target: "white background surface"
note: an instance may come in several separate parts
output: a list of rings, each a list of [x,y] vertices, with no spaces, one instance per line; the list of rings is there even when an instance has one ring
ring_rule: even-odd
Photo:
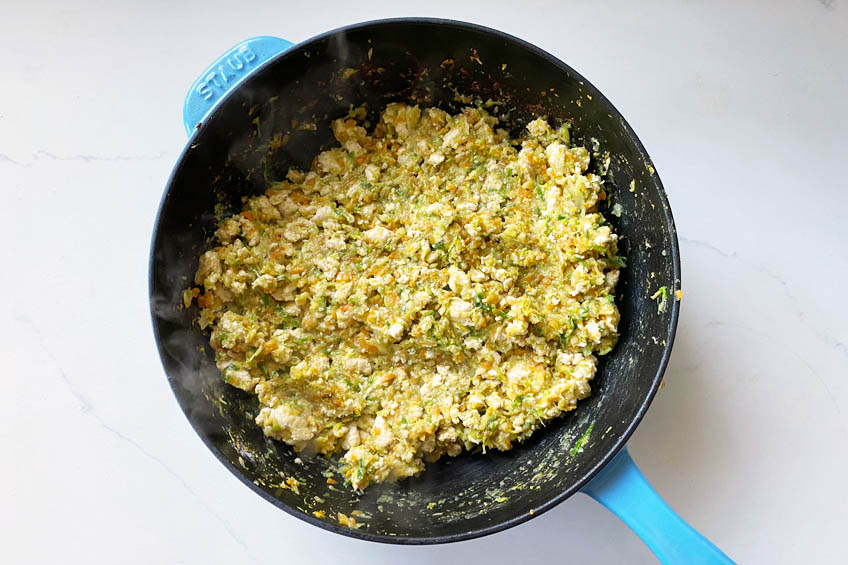
[[[168,175],[185,141],[180,108],[188,86],[213,57],[243,38],[267,33],[299,41],[336,26],[374,18],[407,15],[452,17],[496,27],[537,44],[577,68],[615,103],[645,143],[667,188],[681,237],[684,298],[679,334],[665,384],[631,442],[631,453],[660,493],[688,520],[740,562],[752,563],[846,563],[848,522],[848,336],[845,299],[848,192],[845,179],[848,147],[848,2],[837,0],[782,2],[509,2],[427,2],[407,9],[396,2],[275,2],[17,2],[4,7],[0,25],[0,187],[3,205],[0,226],[0,334],[3,388],[0,397],[0,562],[5,563],[418,563],[653,563],[653,557],[635,536],[604,509],[581,494],[522,526],[491,537],[448,546],[408,548],[368,544],[321,531],[285,514],[253,494],[218,464],[189,427],[167,385],[153,343],[147,304],[147,254],[154,216]]]

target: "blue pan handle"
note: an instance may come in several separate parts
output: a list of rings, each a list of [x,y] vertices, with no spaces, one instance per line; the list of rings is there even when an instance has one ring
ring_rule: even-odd
[[[269,59],[293,46],[293,43],[277,37],[259,36],[241,42],[227,51],[206,68],[190,88],[185,100],[183,113],[184,123],[189,136],[220,100],[237,85]]]
[[[615,514],[637,534],[655,554],[663,564],[730,564],[735,563],[720,550],[691,527],[670,508],[650,485],[634,463],[626,448],[623,448],[609,464],[581,490]]]

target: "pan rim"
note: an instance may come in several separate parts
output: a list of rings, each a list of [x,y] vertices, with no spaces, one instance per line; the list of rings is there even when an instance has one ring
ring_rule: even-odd
[[[670,315],[664,350],[649,390],[635,415],[614,444],[600,460],[569,487],[526,513],[485,527],[448,535],[404,537],[373,533],[326,522],[290,506],[261,489],[221,453],[191,417],[190,413],[180,400],[172,378],[165,364],[165,352],[153,302],[155,282],[154,277],[154,250],[160,237],[161,217],[168,204],[172,185],[182,169],[193,140],[204,132],[209,122],[209,117],[219,112],[228,98],[239,89],[245,87],[278,61],[313,43],[340,33],[371,27],[409,24],[452,27],[487,34],[507,41],[545,59],[562,71],[574,76],[589,91],[617,115],[629,140],[646,159],[646,164],[652,164],[648,152],[622,114],[593,84],[567,64],[548,52],[516,36],[478,24],[442,18],[403,17],[371,20],[339,27],[309,38],[270,58],[256,69],[241,84],[221,98],[193,132],[179,156],[166,184],[155,218],[148,263],[148,295],[153,333],[165,374],[177,404],[194,430],[212,454],[239,480],[262,498],[288,514],[327,531],[362,540],[398,545],[431,545],[458,542],[490,535],[524,523],[553,508],[579,491],[613,459],[624,446],[640,423],[657,393],[669,361],[678,325],[680,304],[678,300],[670,300]],[[666,225],[670,238],[670,259],[675,282],[680,285],[681,271],[678,236],[667,195],[658,173],[654,171],[653,176],[658,187]]]

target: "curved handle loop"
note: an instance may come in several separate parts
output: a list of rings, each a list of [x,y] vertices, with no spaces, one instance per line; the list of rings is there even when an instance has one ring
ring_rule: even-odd
[[[209,65],[192,85],[185,99],[183,114],[184,124],[189,136],[216,105],[222,99],[249,75],[271,58],[293,46],[292,42],[280,38],[268,36],[261,36],[245,40],[230,49]]]

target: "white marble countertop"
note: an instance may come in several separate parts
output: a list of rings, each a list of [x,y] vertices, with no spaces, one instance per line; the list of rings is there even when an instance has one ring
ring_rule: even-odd
[[[848,152],[848,4],[843,0],[720,2],[517,2],[509,10],[489,2],[432,2],[405,7],[396,2],[169,2],[19,2],[6,6],[0,25],[0,58],[4,74],[0,98],[0,188],[4,197],[0,287],[4,389],[0,397],[0,441],[6,452],[0,475],[0,563],[359,563],[652,563],[654,557],[628,529],[604,509],[581,494],[526,524],[487,538],[442,547],[399,547],[365,543],[325,532],[284,514],[249,491],[218,462],[194,434],[169,390],[156,352],[148,315],[147,258],[153,220],[166,179],[185,141],[180,109],[187,87],[208,62],[242,38],[269,33],[297,41],[347,23],[390,16],[429,15],[472,21],[498,28],[533,42],[573,65],[608,96],[638,132],[667,188],[681,237],[684,297],[678,337],[665,385],[631,442],[631,453],[657,489],[682,515],[736,559],[748,563],[848,563],[848,374],[848,335],[844,289],[848,268],[848,186],[845,175]]]

